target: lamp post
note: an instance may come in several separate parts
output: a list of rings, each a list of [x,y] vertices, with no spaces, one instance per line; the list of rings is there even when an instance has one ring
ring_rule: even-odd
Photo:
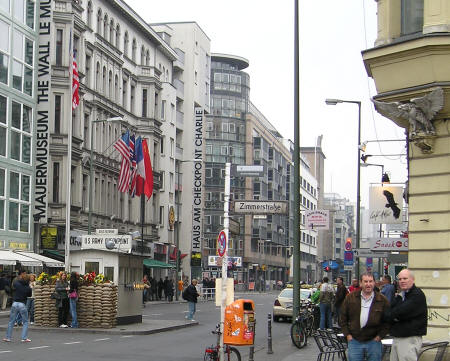
[[[356,104],[358,107],[358,146],[357,169],[357,188],[356,211],[356,248],[360,248],[360,169],[361,165],[360,161],[361,155],[361,101],[352,100],[330,99],[326,99],[325,101],[327,105],[336,105],[339,103],[345,103]],[[359,260],[360,259],[356,258],[356,278],[359,279]]]
[[[90,147],[90,161],[89,174],[90,172],[89,181],[89,202],[88,223],[88,234],[91,234],[92,222],[92,198],[93,194],[92,190],[93,184],[93,123],[104,122],[119,122],[123,121],[123,117],[112,117],[114,118],[109,118],[101,120],[97,119],[91,121],[90,132],[91,132]]]

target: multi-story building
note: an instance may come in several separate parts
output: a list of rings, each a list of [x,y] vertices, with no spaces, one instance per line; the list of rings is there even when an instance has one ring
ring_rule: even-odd
[[[37,64],[36,51],[38,43],[38,20],[36,2],[27,0],[8,0],[0,2],[0,29],[2,36],[0,42],[0,248],[29,250],[33,249],[33,219],[34,189],[33,184],[34,176],[35,138],[36,120],[36,84]]]
[[[409,216],[408,236],[409,240],[408,267],[415,271],[415,284],[423,289],[427,298],[429,317],[427,339],[449,339],[449,324],[448,320],[449,308],[448,298],[450,283],[450,268],[448,260],[450,253],[450,134],[448,130],[448,120],[450,116],[449,66],[450,50],[448,45],[450,40],[450,9],[446,1],[428,1],[418,0],[404,1],[384,0],[377,3],[378,28],[376,41],[373,48],[364,51],[363,56],[368,75],[374,79],[377,91],[376,99],[385,102],[407,102],[414,98],[422,97],[438,87],[443,89],[443,108],[432,118],[436,133],[412,132],[407,118],[391,116],[392,121],[411,132],[407,138],[409,182],[408,192]]]

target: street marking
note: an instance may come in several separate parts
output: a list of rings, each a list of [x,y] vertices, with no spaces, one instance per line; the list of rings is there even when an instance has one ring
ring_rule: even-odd
[[[256,304],[256,306],[264,306],[264,304]]]
[[[33,347],[27,348],[31,350],[37,349],[48,348],[51,346],[35,346],[37,347]]]
[[[151,314],[151,316],[160,316],[163,314]]]
[[[73,341],[75,342],[70,342],[64,343],[62,344],[68,345],[75,344],[79,344],[83,342],[81,341]]]
[[[101,341],[110,340],[110,338],[102,338],[100,339],[95,339],[94,342],[97,342]]]
[[[125,336],[121,336],[121,338],[130,338],[134,336],[132,335],[123,335]]]
[[[8,351],[0,351],[0,353],[9,353],[13,351],[10,350],[6,350]]]

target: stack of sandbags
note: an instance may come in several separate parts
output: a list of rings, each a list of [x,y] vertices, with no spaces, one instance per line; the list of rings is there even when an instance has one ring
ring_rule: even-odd
[[[79,287],[79,294],[77,312],[77,316],[80,328],[87,328],[98,327],[95,322],[94,316],[95,314],[94,310],[95,294],[95,285],[84,285]]]
[[[36,284],[34,292],[35,294],[35,323],[37,326],[56,327],[58,326],[58,310],[56,307],[56,301],[53,299],[51,299],[51,295],[54,291],[54,285],[42,285]]]
[[[114,327],[116,323],[117,309],[117,286],[110,284],[100,284],[96,286],[96,295],[99,294],[99,300],[96,306],[98,305],[96,312],[99,317],[100,321],[100,325],[97,327],[106,328],[110,328]]]

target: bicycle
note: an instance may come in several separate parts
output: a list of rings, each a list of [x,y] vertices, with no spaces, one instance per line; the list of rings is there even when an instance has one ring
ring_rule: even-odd
[[[204,356],[204,361],[219,361],[220,341],[220,334],[221,336],[220,328],[220,324],[217,324],[215,330],[210,332],[217,335],[217,344],[206,348]],[[237,348],[231,346],[227,344],[224,344],[224,351],[225,361],[241,361],[241,357],[240,353]]]
[[[301,304],[303,308],[296,318],[291,327],[290,333],[292,342],[296,347],[300,349],[307,345],[307,337],[312,335],[315,330],[314,309],[316,306],[308,302]]]

